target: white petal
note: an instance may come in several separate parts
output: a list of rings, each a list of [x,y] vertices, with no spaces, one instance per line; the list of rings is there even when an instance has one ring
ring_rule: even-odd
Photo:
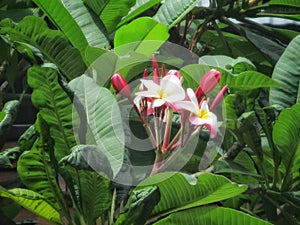
[[[152,106],[153,108],[163,106],[161,105],[165,104],[166,101],[162,99],[155,99],[152,104]]]
[[[206,118],[202,118],[195,116],[190,117],[190,122],[195,125],[198,126],[204,125],[205,126],[209,129],[211,133],[211,137],[214,137],[216,135],[217,129],[217,118],[215,114],[211,113],[208,114],[210,115]]]
[[[187,94],[189,98],[193,104],[197,105],[198,108],[198,101],[196,97],[195,93],[191,88],[187,88]]]
[[[179,110],[183,110],[181,109],[189,111],[195,114],[198,112],[198,109],[195,109],[194,104],[192,102],[188,101],[178,101],[174,103],[174,106]]]
[[[203,101],[201,105],[200,110],[202,110],[206,112],[210,112],[209,109],[209,105],[208,107],[207,101]]]
[[[160,86],[152,81],[153,80],[149,80],[141,79],[141,83],[149,90],[147,91],[158,92],[156,91],[160,90]]]
[[[173,83],[174,85],[182,87],[180,86],[182,86],[181,83],[180,79],[175,75],[167,75],[163,77],[161,81],[161,86],[163,89],[167,86],[168,86],[169,83]]]

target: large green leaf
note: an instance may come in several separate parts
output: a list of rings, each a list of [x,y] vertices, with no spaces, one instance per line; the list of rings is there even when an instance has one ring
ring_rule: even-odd
[[[137,0],[135,5],[132,7],[128,13],[128,15],[122,18],[122,19],[118,25],[119,26],[120,26],[128,22],[133,19],[139,15],[157,4],[161,2],[161,0]]]
[[[135,51],[135,52],[143,54],[147,56],[151,56],[164,42],[168,39],[169,35],[167,26],[160,23],[151,18],[147,17],[142,17],[133,21],[129,24],[122,27],[117,30],[114,40],[114,44],[117,54],[124,55],[131,51]]]
[[[170,28],[172,27],[182,20],[186,14],[190,12],[200,1],[201,0],[166,0],[159,9],[153,18],[162,23],[166,25]]]
[[[62,220],[58,211],[52,206],[47,201],[44,197],[37,193],[33,191],[25,189],[18,188],[9,190],[5,190],[1,188],[0,191],[0,196],[3,197],[9,198],[20,204],[22,206],[26,208],[32,212],[38,215],[55,224],[63,224]]]
[[[109,46],[108,40],[106,36],[106,32],[104,26],[94,13],[88,10],[87,8],[81,0],[66,0],[60,1],[56,0],[52,1],[42,0],[33,0],[46,14],[54,23],[67,37],[73,45],[74,47],[78,48],[83,57],[85,49],[88,44],[92,46],[102,47]]]
[[[292,40],[280,58],[275,67],[273,73],[272,78],[282,84],[285,87],[280,89],[275,87],[270,89],[270,103],[276,105],[280,109],[291,107],[296,102],[300,80],[300,63],[297,56],[300,49],[300,35]]]
[[[153,217],[160,215],[168,214],[173,212],[219,201],[230,198],[240,194],[246,190],[248,186],[235,184],[226,178],[222,176],[205,173],[199,176],[198,179],[186,174],[174,173],[161,173],[148,178],[139,184],[141,185],[136,188],[138,189],[145,185],[157,185],[161,194],[161,199],[152,212]]]
[[[13,42],[21,42],[29,44],[37,48],[52,62],[56,64],[56,65],[67,78],[71,79],[84,73],[85,69],[85,66],[83,61],[78,50],[72,47],[69,43],[67,39],[63,36],[61,32],[49,29],[46,23],[43,19],[37,17],[29,16],[23,19],[19,24],[14,24],[11,20],[7,19],[1,21],[0,24],[1,29],[0,34],[9,34],[9,36]]]
[[[35,125],[38,133],[39,133],[39,139],[35,143],[30,151],[24,152],[19,158],[17,167],[19,175],[22,181],[29,189],[39,193],[58,211],[63,210],[63,212],[68,213],[68,208],[64,199],[63,194],[59,185],[57,181],[57,174],[55,170],[55,162],[53,145],[53,141],[50,136],[49,129],[47,125],[39,115]]]
[[[291,108],[282,110],[273,128],[273,134],[272,132],[274,142],[281,154],[283,164],[286,169],[286,175],[285,181],[282,188],[287,191],[291,186],[292,179],[299,177],[300,152],[300,105],[296,104]]]
[[[80,102],[84,112],[79,115],[81,119],[82,126],[76,132],[77,136],[87,131],[85,130],[91,131],[86,135],[88,135],[82,144],[89,144],[93,145],[96,144],[101,152],[105,154],[109,161],[113,172],[113,176],[115,177],[119,171],[123,163],[124,153],[124,134],[120,111],[114,96],[110,92],[109,90],[99,86],[92,79],[84,75],[70,82],[70,86],[79,102]],[[93,167],[97,165],[97,158],[92,159],[86,163]],[[80,129],[85,125],[85,129]],[[86,118],[83,121],[82,118]]]
[[[66,7],[69,12],[80,27],[89,45],[92,46],[102,48],[109,48],[110,45],[108,35],[103,23],[102,22],[95,13],[94,13],[85,6],[81,0],[62,0]],[[82,53],[86,49],[82,49]]]
[[[29,86],[33,89],[32,97],[32,101],[35,107],[36,107],[40,110],[40,114],[50,127],[50,132],[51,136],[54,140],[55,157],[59,160],[70,153],[70,149],[76,144],[73,132],[72,121],[72,103],[70,99],[66,93],[60,85],[59,81],[59,77],[55,69],[51,69],[53,68],[45,67],[34,66],[28,70],[28,82]]]
[[[101,17],[100,18],[104,24],[108,32],[109,33],[113,32],[116,28],[118,24],[121,20],[123,17],[127,15],[131,7],[135,5],[136,1],[137,0],[110,0],[106,5],[100,14],[97,14]]]
[[[228,208],[211,206],[212,207],[200,207],[192,209],[186,210],[180,212],[174,213],[167,217],[158,221],[159,222],[153,223],[156,225],[187,225],[185,224],[194,225],[204,224],[207,225],[242,225],[240,224],[249,225],[271,225],[271,223],[262,220],[254,217],[242,212]]]

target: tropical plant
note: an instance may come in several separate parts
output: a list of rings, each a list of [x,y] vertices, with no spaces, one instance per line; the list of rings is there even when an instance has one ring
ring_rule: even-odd
[[[0,33],[1,57],[1,76],[11,92],[16,93],[17,74],[26,71],[26,83],[21,93],[31,93],[31,101],[38,110],[35,123],[18,139],[18,146],[1,152],[0,157],[0,167],[11,167],[17,161],[17,170],[24,187],[0,187],[0,196],[13,201],[55,224],[199,224],[204,221],[208,224],[299,224],[299,139],[300,135],[299,82],[299,64],[296,52],[300,50],[298,32],[288,28],[284,29],[258,24],[248,19],[267,15],[295,20],[299,20],[299,4],[295,1],[265,1],[211,0],[209,7],[198,7],[199,0],[170,1],[120,0],[95,1],[91,0],[32,0],[1,1]],[[23,113],[19,105],[23,98],[16,95],[16,100],[6,102],[0,114],[1,146],[17,112]],[[126,144],[130,131],[145,137],[150,136],[150,151],[139,153]],[[186,65],[173,48],[167,47],[171,55],[164,56],[168,40],[181,45],[185,49],[189,49],[201,56]],[[163,171],[164,166],[175,156],[178,145],[180,150],[190,154],[178,172]],[[176,88],[184,91],[177,105],[162,95],[170,90],[169,78],[176,83]],[[184,126],[189,126],[195,138],[181,143]],[[151,171],[131,171],[127,167],[154,165]],[[0,213],[3,218],[13,217],[5,205],[0,207]],[[129,91],[128,82],[144,77],[142,82]],[[129,124],[124,124],[124,113],[128,104],[135,109],[128,112]],[[159,131],[165,134],[163,144],[159,146]],[[156,122],[154,128],[147,124],[154,116]],[[195,94],[201,102],[200,107],[192,100]],[[211,136],[217,141],[221,140],[221,145],[212,145]],[[199,120],[209,115],[210,120],[200,124]],[[166,127],[156,128],[167,118]],[[135,93],[140,97],[139,105],[133,98]],[[147,111],[148,104],[154,104],[153,111]],[[191,114],[187,110],[200,118],[184,118]],[[167,102],[166,108],[160,108],[160,118],[156,107],[162,107]],[[198,121],[197,124],[187,125],[189,121]],[[66,189],[61,188],[61,183],[66,184]],[[208,99],[217,99],[210,104]],[[220,132],[214,133],[217,125]],[[185,99],[185,88],[189,94]],[[204,151],[208,145],[210,152]],[[216,90],[217,85],[224,88]]]

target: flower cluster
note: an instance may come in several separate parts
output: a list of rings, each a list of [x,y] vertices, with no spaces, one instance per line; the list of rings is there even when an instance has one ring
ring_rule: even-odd
[[[114,74],[111,78],[112,85],[116,91],[128,99],[133,105],[141,121],[145,127],[157,152],[162,154],[173,151],[176,147],[184,145],[194,133],[204,126],[210,131],[210,137],[213,138],[217,135],[217,117],[212,111],[222,100],[228,88],[227,85],[223,87],[210,105],[206,94],[210,92],[218,85],[221,75],[219,71],[212,69],[201,78],[199,87],[194,92],[190,87],[184,90],[182,86],[183,78],[177,70],[169,70],[167,73],[163,64],[160,72],[156,59],[152,58],[153,75],[151,79],[147,76],[149,71],[145,70],[140,84],[139,91],[135,93],[135,97],[133,98],[128,84],[124,78],[118,73]],[[181,127],[176,135],[170,140],[173,113],[179,113],[181,117]],[[154,122],[154,130],[148,126],[149,117],[153,118]],[[160,135],[164,127],[164,136],[160,141]]]

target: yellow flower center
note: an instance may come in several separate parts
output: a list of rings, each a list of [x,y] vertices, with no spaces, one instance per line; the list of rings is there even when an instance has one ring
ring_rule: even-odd
[[[200,118],[207,119],[205,118],[209,118],[209,112],[206,111],[202,109],[200,110],[199,110],[196,116]]]

